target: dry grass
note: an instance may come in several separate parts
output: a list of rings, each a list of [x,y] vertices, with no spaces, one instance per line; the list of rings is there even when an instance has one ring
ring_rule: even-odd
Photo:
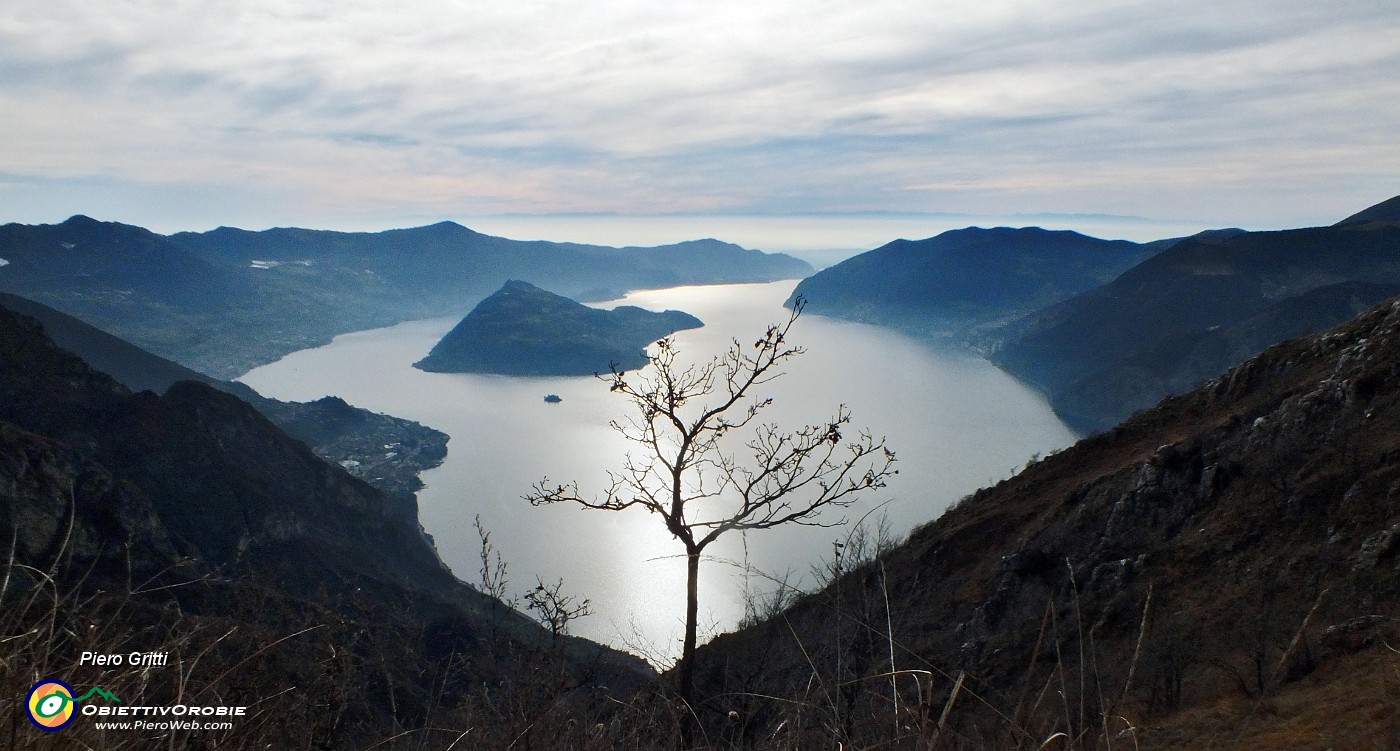
[[[53,677],[67,682],[80,692],[97,685],[119,697],[121,706],[247,706],[247,716],[232,719],[233,729],[212,731],[182,730],[98,731],[96,718],[80,716],[64,730],[48,734],[30,725],[23,711],[7,711],[0,720],[0,747],[11,749],[98,748],[111,750],[161,748],[398,749],[507,747],[530,748],[602,748],[596,718],[620,714],[580,686],[576,671],[568,669],[562,655],[487,644],[474,651],[433,656],[432,634],[365,603],[358,614],[285,597],[269,590],[169,571],[159,586],[101,588],[90,580],[61,585],[48,573],[12,562],[0,569],[0,582],[9,582],[0,597],[0,693],[16,709],[36,680]],[[164,667],[103,667],[81,664],[81,654],[168,653]]]
[[[100,684],[128,705],[188,703],[251,707],[229,731],[97,732],[89,717],[56,734],[41,733],[15,711],[0,720],[0,745],[16,749],[274,748],[634,750],[677,747],[687,710],[658,688],[621,698],[581,687],[558,655],[493,653],[493,646],[424,661],[422,643],[406,636],[391,617],[367,607],[360,619],[263,591],[169,571],[160,582],[112,593],[80,581],[64,589],[47,573],[10,563],[0,575],[5,607],[0,616],[0,693],[19,701],[33,681],[54,675],[81,689]],[[1140,680],[1140,638],[1129,644],[1132,662],[1109,669],[1078,619],[1059,623],[1048,608],[1033,658],[1013,691],[997,692],[971,674],[931,665],[901,643],[882,590],[862,610],[849,603],[841,610],[845,639],[863,638],[876,647],[882,666],[873,669],[852,652],[840,663],[851,672],[839,677],[828,667],[834,645],[797,641],[809,656],[805,688],[789,697],[742,691],[713,696],[695,711],[703,728],[692,749],[840,749],[1151,751],[1155,749],[1392,749],[1400,745],[1400,655],[1379,644],[1320,662],[1315,672],[1252,697],[1215,670],[1191,689],[1220,698],[1167,715],[1145,716],[1141,690],[1122,682],[1124,675]],[[78,664],[80,653],[170,652],[169,668],[105,670]],[[476,679],[486,661],[529,668],[501,673],[488,685]],[[1144,614],[1134,637],[1150,626]]]

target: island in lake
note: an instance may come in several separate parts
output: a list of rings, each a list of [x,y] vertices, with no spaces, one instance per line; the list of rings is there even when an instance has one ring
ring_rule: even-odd
[[[679,311],[652,312],[631,305],[609,310],[594,309],[522,281],[511,280],[480,303],[414,366],[425,371],[438,372],[565,376],[605,372],[613,365],[625,371],[647,365],[646,345],[677,331],[701,327],[703,323],[692,315]]]

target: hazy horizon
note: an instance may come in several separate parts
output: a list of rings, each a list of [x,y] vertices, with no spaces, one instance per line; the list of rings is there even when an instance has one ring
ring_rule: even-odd
[[[642,216],[615,214],[514,215],[424,218],[412,223],[382,226],[367,222],[348,222],[336,227],[295,224],[274,226],[346,232],[377,232],[423,226],[449,220],[481,233],[517,240],[591,244],[609,246],[654,246],[710,238],[768,252],[782,252],[800,257],[819,268],[899,239],[916,240],[967,227],[1035,226],[1053,230],[1070,230],[1095,237],[1143,242],[1189,235],[1203,230],[1223,228],[1196,222],[1171,222],[1140,217],[1085,214],[1015,214],[1002,216],[936,213],[870,213],[787,215],[658,215]],[[176,223],[142,224],[120,216],[75,212],[94,219],[138,226],[165,235],[187,232],[206,232],[225,225],[260,232],[273,226],[242,226],[224,223],[206,227],[191,227]],[[69,215],[22,223],[59,224],[74,215]],[[1244,227],[1253,230],[1289,229],[1294,227]]]
[[[101,13],[70,0],[19,0],[0,26],[0,108],[0,197],[8,222],[55,222],[77,213],[165,230],[286,226],[358,230],[411,226],[446,219],[508,224],[523,216],[546,228],[512,233],[585,240],[548,229],[580,215],[655,217],[788,217],[878,214],[983,217],[1103,215],[1185,227],[1281,228],[1327,224],[1400,192],[1400,152],[1392,144],[1400,110],[1400,28],[1377,0],[1343,0],[1325,5],[1299,0],[1188,0],[1168,5],[1121,0],[915,3],[885,0],[861,5],[717,2],[695,7],[615,0],[583,6],[485,5],[432,0],[412,5],[251,2],[170,3],[136,0]],[[801,240],[803,248],[868,245],[894,238],[841,234],[830,243]],[[1115,220],[1131,240],[1134,222]],[[886,234],[918,237],[919,227]]]

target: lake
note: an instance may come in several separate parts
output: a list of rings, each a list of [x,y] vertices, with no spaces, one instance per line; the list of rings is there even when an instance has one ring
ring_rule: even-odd
[[[446,563],[465,581],[479,582],[480,544],[472,522],[478,515],[507,564],[511,587],[517,594],[563,578],[565,591],[591,600],[594,614],[570,625],[573,633],[651,656],[675,655],[683,629],[685,567],[680,548],[655,517],[635,508],[622,512],[591,511],[572,506],[533,507],[521,498],[538,480],[577,481],[585,494],[605,489],[608,469],[619,469],[630,446],[607,425],[626,414],[627,403],[594,377],[517,377],[427,373],[411,368],[457,321],[435,319],[342,335],[328,345],[295,353],[245,374],[240,380],[273,398],[304,401],[335,394],[360,407],[416,420],[452,435],[445,463],[421,476],[427,487],[419,493],[420,518]],[[884,515],[897,535],[932,519],[967,493],[1010,475],[1033,457],[1066,447],[1077,437],[1055,416],[1041,396],[983,360],[962,352],[934,349],[887,329],[806,315],[794,326],[791,342],[807,348],[763,394],[775,398],[763,419],[791,428],[827,420],[843,402],[853,411],[853,425],[885,437],[898,456],[898,475],[850,509],[823,518],[834,521]],[[743,589],[765,589],[764,577],[744,574],[743,563],[777,577],[807,578],[812,565],[826,559],[844,530],[792,526],[723,539],[711,546],[701,572],[701,635],[731,629],[743,613]],[[654,310],[680,309],[698,316],[707,326],[674,337],[682,355],[707,358],[722,351],[732,338],[752,343],[768,325],[787,319],[783,305],[796,280],[765,284],[688,287],[637,292],[598,307],[631,304]],[[559,394],[562,403],[544,403],[546,394]]]

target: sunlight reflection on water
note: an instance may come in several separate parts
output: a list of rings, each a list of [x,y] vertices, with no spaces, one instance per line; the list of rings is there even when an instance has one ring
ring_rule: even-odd
[[[564,578],[566,591],[592,599],[595,615],[575,623],[574,633],[623,647],[641,640],[663,654],[677,652],[683,612],[684,562],[658,520],[636,509],[614,514],[562,506],[534,508],[520,498],[537,480],[577,481],[585,493],[603,489],[607,470],[618,468],[629,446],[606,426],[627,407],[595,378],[529,378],[420,372],[412,367],[457,321],[436,319],[341,336],[323,347],[298,352],[247,373],[241,380],[271,397],[304,400],[335,393],[355,405],[416,420],[452,435],[447,462],[422,476],[428,487],[419,494],[420,516],[444,560],[466,581],[478,580],[479,544],[471,524],[478,513],[509,566],[509,577],[517,592],[533,587],[536,575],[547,581]],[[936,351],[889,330],[807,315],[794,327],[793,342],[808,349],[767,392],[776,399],[764,419],[789,427],[827,419],[842,402],[852,408],[854,424],[886,437],[899,458],[899,475],[844,514],[852,520],[879,503],[898,534],[931,519],[963,495],[1011,473],[1033,455],[1065,447],[1075,439],[1040,396],[982,360],[956,352]],[[676,335],[677,345],[686,356],[705,357],[721,351],[733,337],[747,342],[787,315],[781,305],[797,282],[691,287],[638,292],[599,307],[628,303],[651,309],[681,309],[700,317],[707,326]],[[793,527],[751,534],[748,544],[750,562],[768,573],[806,575],[811,564],[827,555],[840,530]],[[713,630],[731,628],[743,611],[738,569],[716,562],[702,568],[701,621]],[[743,556],[741,540],[735,535],[708,550],[715,558],[737,560]],[[542,401],[551,392],[564,399],[557,405]]]

